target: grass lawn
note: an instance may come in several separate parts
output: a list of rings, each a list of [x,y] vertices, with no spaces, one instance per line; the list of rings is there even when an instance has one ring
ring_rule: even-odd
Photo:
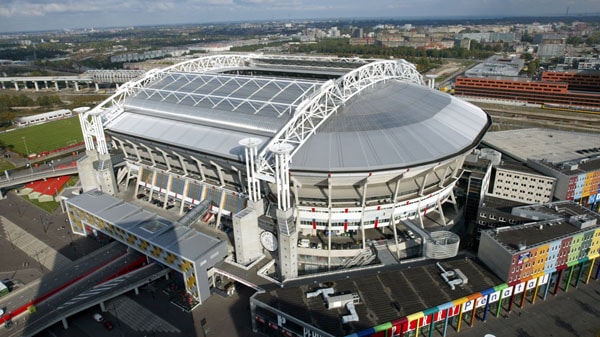
[[[33,199],[30,200],[26,198],[24,199],[27,200],[38,207],[49,213],[53,213],[60,205],[60,203],[55,201],[41,202],[37,201],[39,200]]]
[[[44,151],[50,151],[78,143],[83,141],[83,138],[78,117],[73,117],[51,122],[22,128],[0,134],[0,142],[6,146],[13,145],[13,151],[22,154],[27,154],[40,153]]]
[[[6,170],[10,170],[14,169],[14,166],[9,162],[3,159],[0,159],[0,173],[2,173]]]

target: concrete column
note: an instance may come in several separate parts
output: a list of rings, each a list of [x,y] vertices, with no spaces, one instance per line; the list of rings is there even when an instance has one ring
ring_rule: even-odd
[[[137,287],[135,287],[134,290],[135,295],[139,295],[139,288]]]
[[[39,87],[37,82],[35,81],[33,81],[34,86],[35,90],[35,91],[39,91]]]
[[[95,87],[95,91],[98,92],[99,90],[99,85],[96,83],[94,83]]]
[[[48,82],[46,81],[44,81],[44,85],[45,89],[48,89]]]
[[[155,171],[153,171],[152,174],[152,178],[149,195],[148,200],[150,201],[152,200],[152,196],[154,192],[154,188],[156,183],[157,176],[157,172]]]
[[[72,82],[74,83],[75,91],[79,91],[79,86],[77,82],[76,81]]]
[[[138,196],[137,195],[139,192],[139,188],[142,177],[142,173],[144,168],[142,166],[138,166],[138,174],[135,187],[135,191],[134,195]]]
[[[54,82],[56,91],[59,91],[59,86],[57,81]]]
[[[217,217],[215,223],[215,228],[219,228],[218,227],[220,224],[220,220],[222,215],[222,211],[224,207],[227,195],[226,194],[224,190],[221,190],[221,194],[219,199],[219,203],[218,205],[219,209],[217,215]]]
[[[69,86],[69,81],[65,81],[66,90],[67,89],[71,88]]]
[[[188,179],[185,180],[185,181],[183,193],[180,207],[179,214],[182,215],[185,204],[185,200],[186,200],[189,189],[189,185],[190,183]]]
[[[362,245],[363,249],[366,248],[366,241],[364,223],[364,218],[366,203],[366,198],[368,183],[368,179],[371,175],[370,173],[369,176],[364,179],[363,184],[363,193],[361,203],[362,210],[361,211],[360,227],[361,231],[362,241]]]
[[[254,319],[256,316],[256,305],[251,298],[250,303],[251,314],[252,330],[255,333],[259,332],[258,331],[257,326],[256,319]]]
[[[2,89],[6,89],[5,84],[3,81],[1,83]]]
[[[105,302],[100,302],[100,307],[102,312],[106,312],[107,311],[106,307]]]
[[[288,221],[291,221],[294,213],[295,213],[295,207],[291,207],[286,210],[276,209],[277,219],[277,225],[279,244],[278,257],[279,259],[277,267],[280,276],[283,280],[292,279],[298,276],[298,259],[297,252],[298,230],[295,230],[290,233],[287,233],[288,229]]]
[[[63,326],[63,327],[65,330],[69,328],[68,322],[67,322],[66,318],[62,318],[62,321],[61,319]]]
[[[165,195],[163,201],[163,209],[166,209],[167,204],[172,185],[172,182],[173,176],[170,174],[169,173],[168,180]]]
[[[14,84],[14,88],[15,86],[16,91],[19,91],[19,87],[17,82],[15,80]]]

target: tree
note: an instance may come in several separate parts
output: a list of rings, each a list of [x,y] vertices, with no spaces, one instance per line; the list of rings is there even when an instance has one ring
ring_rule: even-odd
[[[526,31],[522,36],[521,38],[521,42],[524,42],[533,43],[533,36],[529,35]]]

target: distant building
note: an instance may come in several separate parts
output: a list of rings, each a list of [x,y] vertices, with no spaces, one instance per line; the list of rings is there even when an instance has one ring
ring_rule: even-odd
[[[517,55],[511,55],[507,56],[501,55],[494,55],[465,72],[465,77],[486,77],[490,76],[511,77],[517,77],[525,65],[524,60]]]
[[[553,58],[563,56],[566,54],[566,45],[563,43],[559,44],[551,43],[546,43],[538,45],[537,56],[542,59],[546,59]]]
[[[515,78],[511,79],[499,77],[492,77],[495,70],[494,66],[486,69],[481,69],[481,76],[489,77],[457,77],[455,83],[455,96],[485,97],[494,99],[515,101],[526,103],[546,105],[551,107],[600,110],[600,93],[591,91],[587,92],[581,91],[582,87],[594,90],[600,80],[600,73],[574,76],[569,74],[559,79],[556,75],[551,76],[544,73],[541,81],[533,81],[523,78]],[[589,82],[577,81],[575,89],[564,80],[570,76],[581,79],[585,77],[589,78]]]

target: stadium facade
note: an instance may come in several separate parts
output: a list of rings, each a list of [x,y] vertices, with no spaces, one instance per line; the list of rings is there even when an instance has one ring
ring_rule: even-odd
[[[182,216],[187,211],[214,216],[216,224],[232,221],[234,243],[234,261],[247,265],[267,255],[273,258],[279,277],[283,280],[294,278],[304,270],[332,270],[346,265],[369,247],[369,235],[385,228],[393,229],[393,243],[389,250],[400,249],[399,228],[405,220],[422,228],[424,216],[438,213],[441,223],[446,224],[442,206],[446,202],[455,203],[453,188],[461,174],[464,158],[476,147],[491,124],[490,116],[473,105],[433,89],[432,79],[427,83],[413,65],[403,60],[380,60],[295,56],[213,55],[183,62],[167,68],[150,71],[137,80],[126,83],[111,97],[92,109],[78,109],[88,156],[78,164],[84,191],[98,189],[113,196],[133,183],[136,194],[145,193],[149,200],[158,199],[163,208],[174,207]],[[351,233],[355,243],[348,248],[332,244],[332,235]],[[322,238],[324,244],[312,248],[298,247],[299,240],[308,236]],[[115,176],[110,157],[117,152],[123,152],[125,164]]]

